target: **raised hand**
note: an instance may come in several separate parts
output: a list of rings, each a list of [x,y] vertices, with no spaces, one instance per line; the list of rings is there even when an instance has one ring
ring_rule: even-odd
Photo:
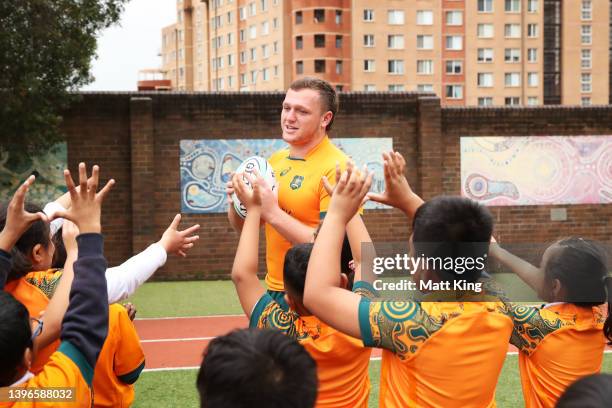
[[[235,192],[240,201],[248,211],[253,208],[258,207],[262,207],[262,191],[268,187],[265,181],[255,173],[255,177],[248,174],[244,174],[252,188],[251,189],[243,179],[243,174],[234,174],[232,178],[232,184]]]
[[[91,183],[88,182],[86,167],[84,163],[79,163],[79,192],[77,190],[69,170],[64,170],[64,176],[66,184],[71,200],[71,206],[68,210],[55,212],[54,218],[63,218],[74,222],[77,226],[82,234],[89,233],[101,233],[101,207],[103,201],[115,182],[113,179],[109,180],[105,186],[97,193],[99,178],[99,167],[94,165],[92,170]]]
[[[3,229],[0,233],[0,249],[9,252],[24,232],[29,228],[31,224],[38,220],[47,221],[47,217],[43,212],[31,213],[24,209],[25,197],[29,188],[35,180],[35,176],[31,175],[16,191],[8,205],[5,225]]]
[[[364,165],[363,173],[351,166],[347,166],[347,170],[342,173],[336,185],[329,205],[328,214],[335,214],[341,217],[346,224],[355,214],[362,204],[371,185],[373,176],[373,172],[368,172]]]
[[[159,244],[163,246],[167,253],[171,253],[185,257],[187,256],[187,251],[193,247],[195,242],[199,239],[198,235],[193,235],[200,227],[199,223],[179,232],[178,228],[181,219],[181,215],[177,214],[174,218],[169,227],[165,231],[160,239]]]
[[[405,158],[398,152],[390,152],[388,153],[383,153],[384,167],[385,190],[382,194],[372,193],[368,194],[369,199],[380,203],[395,207],[409,214],[416,204],[415,211],[423,202],[413,191],[408,183],[404,173],[406,165]]]
[[[78,246],[76,241],[76,237],[80,234],[78,227],[72,222],[68,220],[65,220],[62,227],[62,239],[65,247],[67,258],[77,259],[78,253]]]

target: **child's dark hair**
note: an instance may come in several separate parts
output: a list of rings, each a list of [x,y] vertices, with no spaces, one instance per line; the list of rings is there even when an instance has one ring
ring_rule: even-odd
[[[595,242],[587,239],[571,237],[556,242],[558,249],[550,255],[544,266],[545,282],[550,285],[554,279],[559,279],[566,293],[565,301],[583,307],[598,306],[608,302],[608,315],[604,324],[604,334],[608,340],[612,342],[612,279],[608,275],[606,255],[602,248]]]
[[[440,196],[426,202],[416,211],[413,222],[413,242],[417,257],[440,259],[450,258],[454,260],[486,257],[493,228],[493,219],[487,208],[469,199],[460,197]],[[453,281],[457,279],[463,279],[473,282],[479,279],[483,269],[479,267],[470,268],[461,273],[441,267],[433,261],[428,268],[434,271],[442,281]]]
[[[612,374],[596,374],[584,377],[575,382],[566,389],[564,393],[557,402],[556,407],[559,408],[608,408],[612,399]]]
[[[0,290],[0,387],[6,387],[15,382],[17,374],[17,369],[23,358],[24,352],[28,347],[32,347],[31,336],[31,329],[28,310],[25,306],[8,293]]]
[[[303,297],[307,269],[309,260],[313,247],[313,243],[306,243],[296,245],[289,249],[285,255],[283,273],[284,281],[285,285],[292,294]],[[348,289],[351,290],[354,278],[354,272],[348,267],[349,263],[352,259],[352,254],[348,240],[345,235],[345,241],[343,245],[341,256],[341,272],[347,275],[349,281],[349,285]]]
[[[55,233],[52,238],[55,248],[52,264],[52,268],[56,268],[60,269],[64,268],[67,256],[62,234],[63,234],[63,227],[61,227]]]
[[[10,281],[20,278],[32,271],[32,264],[30,258],[30,254],[32,250],[37,244],[41,244],[44,248],[48,248],[51,241],[49,224],[39,219],[35,221],[19,239],[11,251],[12,259],[12,266],[7,280]],[[6,221],[8,204],[4,204],[0,212],[0,231],[4,228]],[[25,203],[24,207],[26,211],[32,213],[41,212],[42,208],[37,205],[30,203]]]
[[[211,341],[205,353],[197,379],[197,387],[200,395],[201,407],[214,408],[245,408],[253,406],[307,408],[313,407],[316,401],[318,382],[315,362],[305,349],[296,341],[275,330],[244,329],[234,331],[224,336],[218,337]]]

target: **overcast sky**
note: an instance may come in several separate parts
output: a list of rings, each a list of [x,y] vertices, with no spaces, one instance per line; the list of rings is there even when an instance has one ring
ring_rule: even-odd
[[[160,68],[162,59],[158,56],[161,50],[161,28],[176,22],[176,0],[130,0],[126,6],[119,25],[114,26],[102,32],[98,40],[98,58],[92,61],[92,72],[95,78],[94,82],[83,88],[83,90],[114,91],[136,91],[139,70],[149,68]]]

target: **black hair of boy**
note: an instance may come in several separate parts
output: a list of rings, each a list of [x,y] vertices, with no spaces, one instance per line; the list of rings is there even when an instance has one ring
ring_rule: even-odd
[[[584,377],[570,385],[557,402],[556,408],[609,408],[612,401],[612,374],[597,374]]]
[[[8,293],[0,290],[0,387],[5,387],[9,386],[18,380],[17,375],[18,369],[23,360],[24,354],[27,348],[32,347],[31,338],[31,329],[29,315],[28,311],[25,306]]]
[[[475,260],[488,254],[489,243],[493,229],[493,218],[487,208],[467,198],[446,196],[440,196],[427,201],[416,211],[413,222],[413,244],[416,252],[414,256],[421,256],[425,258],[440,259],[450,258],[455,260],[471,258]],[[480,278],[483,268],[474,267],[466,270],[462,273],[440,267],[435,261],[429,269],[435,272],[440,280],[445,281],[465,280],[473,283]]]
[[[49,224],[41,220],[36,220],[22,235],[16,243],[11,252],[12,258],[12,266],[7,280],[10,281],[21,278],[32,271],[32,264],[29,255],[36,244],[40,244],[47,249],[51,242]],[[0,231],[5,227],[7,215],[8,202],[0,207]],[[25,202],[24,209],[28,212],[33,213],[42,212],[41,206]]]
[[[275,330],[243,329],[234,331],[224,336],[218,337],[211,341],[205,353],[197,379],[197,387],[200,395],[201,407],[212,408],[249,408],[255,406],[263,406],[273,408],[312,408],[316,402],[318,382],[315,362],[305,349],[296,341]]]
[[[56,231],[57,232],[53,235],[52,240],[55,246],[54,256],[53,254],[52,268],[63,269],[67,258],[67,254],[63,240],[63,226]]]

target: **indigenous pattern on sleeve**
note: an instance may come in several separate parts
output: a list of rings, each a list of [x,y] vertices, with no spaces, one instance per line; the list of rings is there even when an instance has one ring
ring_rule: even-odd
[[[257,303],[250,319],[250,327],[277,329],[286,335],[299,341],[308,338],[315,340],[320,337],[321,328],[319,324],[309,324],[298,316],[294,311],[284,311],[281,307],[269,294],[265,294]]]
[[[63,270],[59,269],[52,269],[44,271],[36,272],[32,272],[26,275],[24,278],[27,282],[38,288],[40,290],[50,299],[53,295],[58,285],[63,272]]]
[[[508,310],[514,323],[513,331],[510,342],[521,351],[530,354],[534,352],[542,340],[548,335],[563,327],[576,323],[571,320],[562,319],[558,314],[550,310],[544,309],[539,309],[535,307],[509,304]]]
[[[357,294],[365,298],[372,299],[377,298],[379,295],[378,291],[368,282],[364,281],[358,281],[354,283],[352,291]]]

